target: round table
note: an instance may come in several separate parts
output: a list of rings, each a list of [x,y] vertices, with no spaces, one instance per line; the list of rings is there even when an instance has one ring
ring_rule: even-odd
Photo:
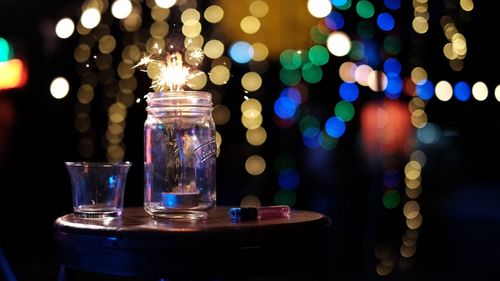
[[[59,280],[68,280],[77,273],[93,273],[108,275],[105,280],[110,280],[114,276],[134,276],[143,280],[185,280],[215,278],[221,279],[234,277],[282,274],[303,279],[287,279],[291,280],[324,280],[323,256],[324,234],[332,220],[320,213],[302,210],[292,210],[291,217],[239,222],[231,221],[228,215],[229,207],[219,207],[210,211],[207,219],[194,221],[154,219],[140,207],[125,208],[121,217],[111,220],[84,219],[68,214],[58,218],[53,225],[53,233],[58,245],[60,268]]]

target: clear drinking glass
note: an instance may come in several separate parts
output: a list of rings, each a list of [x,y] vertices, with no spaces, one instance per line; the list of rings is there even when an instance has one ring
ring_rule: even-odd
[[[202,219],[207,217],[207,211],[215,206],[216,196],[215,184],[216,170],[216,155],[215,126],[212,116],[212,107],[211,94],[207,92],[195,91],[170,91],[149,93],[147,99],[147,109],[148,115],[144,127],[145,171],[144,206],[145,210],[154,217],[180,219]]]
[[[132,163],[128,162],[109,163],[93,162],[65,162],[67,168],[70,176],[72,188],[73,212],[75,216],[85,218],[111,218],[121,216],[123,209],[123,203],[124,193],[127,175]]]

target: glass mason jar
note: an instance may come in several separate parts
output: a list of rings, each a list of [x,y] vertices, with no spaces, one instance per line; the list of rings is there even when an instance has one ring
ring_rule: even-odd
[[[207,217],[207,211],[215,206],[216,200],[216,153],[215,126],[212,116],[212,108],[211,93],[199,91],[168,91],[149,93],[147,97],[147,117],[144,127],[145,172],[144,201],[144,207],[147,212],[157,218],[190,219],[203,219]]]

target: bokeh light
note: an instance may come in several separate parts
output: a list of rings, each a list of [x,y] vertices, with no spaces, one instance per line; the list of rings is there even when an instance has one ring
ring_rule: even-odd
[[[472,94],[475,99],[479,101],[484,101],[488,96],[488,90],[487,85],[483,82],[479,81],[474,84],[472,88]]]
[[[471,96],[471,91],[469,86],[468,83],[467,83],[463,81],[459,81],[461,82],[457,82],[454,87],[454,95],[457,100],[462,101],[467,101]]]
[[[329,15],[332,10],[332,5],[330,1],[328,0],[308,0],[307,5],[308,10],[310,14],[314,17],[319,18],[323,18]]]
[[[98,9],[94,8],[90,8],[88,9],[87,9],[82,13],[80,21],[81,21],[82,26],[88,29],[92,29],[98,25],[101,19],[101,15]]]
[[[132,11],[133,7],[131,2],[129,1],[131,0],[117,0],[112,4],[111,9],[111,11],[113,16],[118,19],[123,19],[129,16]]]
[[[73,33],[75,29],[75,27],[74,23],[71,19],[67,18],[62,18],[64,19],[59,20],[57,24],[56,23],[55,32],[56,34],[59,38],[64,39],[69,38]]]
[[[435,89],[435,93],[437,98],[442,101],[447,101],[451,99],[453,95],[453,89],[450,83],[446,81],[442,80],[437,83]]]
[[[66,78],[62,77],[57,77],[51,82],[50,87],[50,92],[53,97],[57,99],[61,99],[67,96],[67,95],[69,91],[69,83]]]
[[[217,23],[223,19],[224,15],[224,11],[220,6],[216,5],[211,5],[205,10],[204,15],[205,18],[208,22],[213,23]]]
[[[340,57],[344,56],[348,54],[351,48],[351,41],[348,35],[345,33],[341,31],[334,31],[328,36],[327,43],[327,47],[330,52],[331,53],[336,56]]]
[[[254,55],[254,51],[251,45],[247,42],[242,41],[238,41],[231,46],[229,52],[231,58],[238,63],[246,63],[250,61]]]
[[[248,157],[245,163],[245,168],[247,172],[251,175],[256,176],[261,174],[265,171],[266,165],[265,159],[258,155],[253,155],[249,157]]]

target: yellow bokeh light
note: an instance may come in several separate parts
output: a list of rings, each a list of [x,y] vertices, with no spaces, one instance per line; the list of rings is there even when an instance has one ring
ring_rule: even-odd
[[[393,266],[387,265],[385,265],[380,262],[376,264],[376,270],[377,274],[381,276],[385,276],[389,275],[392,271],[393,270]]]
[[[98,9],[94,8],[90,8],[88,9],[87,9],[82,13],[80,21],[81,21],[82,26],[88,29],[92,29],[98,25],[101,19],[101,15]]]
[[[185,10],[184,10],[181,15],[181,21],[185,24],[199,22],[200,18],[200,14],[196,9],[190,8]]]
[[[454,51],[452,43],[446,43],[443,48],[443,53],[447,59],[452,60],[457,58],[457,53]]]
[[[257,111],[259,114],[262,110],[262,106],[260,102],[256,99],[251,98],[246,100],[241,104],[241,111],[244,115],[246,111],[252,110]]]
[[[495,88],[494,93],[496,100],[500,102],[500,85],[497,85]]]
[[[176,0],[155,0],[156,5],[162,8],[169,8],[176,4]]]
[[[444,80],[437,82],[435,89],[435,94],[438,99],[442,101],[447,101],[451,99],[453,95],[453,90],[452,85],[448,82]]]
[[[416,250],[416,245],[409,246],[405,245],[401,245],[400,248],[400,253],[402,257],[409,258],[413,256],[415,254]]]
[[[409,111],[412,113],[416,110],[420,109],[423,110],[425,109],[425,102],[421,99],[417,97],[415,97],[411,99],[408,105]]]
[[[217,130],[216,132],[216,137],[215,135],[216,145],[217,149],[219,149],[222,143],[222,138],[219,132]]]
[[[131,0],[117,0],[112,4],[111,9],[111,11],[113,16],[118,19],[123,19],[129,16],[132,11],[133,7],[131,2],[129,1]]]
[[[269,7],[266,2],[265,2],[261,0],[256,0],[251,3],[249,7],[250,14],[251,14],[256,17],[261,18],[265,16],[266,16],[269,11]]]
[[[418,128],[422,128],[426,126],[427,124],[427,117],[426,112],[420,109],[416,109],[418,110],[413,111],[411,115],[411,122],[414,127]]]
[[[209,22],[212,23],[216,23],[222,20],[224,16],[224,11],[220,6],[216,5],[211,5],[205,10],[204,15],[205,19]]]
[[[330,53],[331,53],[336,56],[340,57],[344,56],[348,54],[351,48],[351,41],[348,35],[345,33],[341,31],[335,31],[329,34],[327,41],[327,47]]]
[[[112,52],[115,49],[116,45],[116,41],[114,37],[110,35],[106,35],[100,38],[98,46],[100,51],[104,54],[108,54]]]
[[[420,16],[416,16],[412,22],[412,26],[415,32],[421,34],[423,34],[427,32],[429,27],[427,20],[424,17]]]
[[[257,208],[261,206],[261,203],[258,197],[251,195],[247,195],[242,199],[240,203],[240,207],[248,207]]]
[[[411,180],[407,178],[405,178],[405,184],[408,189],[418,189],[420,187],[421,183],[420,178],[414,179],[416,180]]]
[[[245,90],[249,91],[250,92],[256,91],[261,87],[262,83],[262,79],[258,73],[254,72],[248,72],[243,75],[243,76],[241,80],[241,84]]]
[[[345,82],[353,83],[356,82],[355,74],[357,67],[357,65],[352,62],[343,62],[339,69],[339,75],[341,79]]]
[[[253,34],[257,32],[260,29],[261,25],[260,21],[257,17],[251,16],[247,16],[243,18],[240,23],[240,26],[243,31],[244,32],[248,34]]]
[[[127,110],[125,105],[121,102],[117,102],[113,104],[108,108],[108,113],[109,121],[115,123],[119,123],[124,121],[127,114]]]
[[[474,4],[472,0],[460,0],[460,6],[464,11],[469,12],[473,10],[474,8]]]
[[[256,129],[262,125],[263,118],[261,114],[243,114],[241,120],[242,123],[245,128],[250,129]],[[253,115],[253,117],[249,117],[249,116]]]
[[[254,51],[252,59],[255,61],[263,61],[268,57],[269,51],[266,45],[262,43],[257,42],[257,43],[252,44],[252,47]]]
[[[162,8],[158,6],[156,6],[151,9],[151,18],[156,21],[165,21],[168,17],[170,14],[170,9],[166,8]]]
[[[412,219],[417,217],[420,213],[420,207],[417,201],[411,200],[407,202],[406,202],[404,206],[403,211],[404,214],[407,219]]]
[[[405,190],[406,196],[410,199],[417,199],[420,195],[422,190],[420,186],[419,187],[414,189],[406,188]]]
[[[167,35],[169,31],[169,27],[166,21],[155,21],[150,27],[150,32],[151,36],[161,39],[162,39]]]
[[[488,94],[488,90],[487,85],[483,82],[479,81],[474,84],[472,88],[472,94],[475,99],[479,101],[483,101],[487,98]]]
[[[88,84],[85,84],[81,85],[77,92],[77,98],[80,103],[85,104],[89,104],[93,99],[94,95],[94,91],[93,87]]]
[[[463,69],[464,65],[463,61],[459,59],[454,59],[456,60],[450,60],[449,63],[451,69],[455,71],[461,71]]]
[[[253,155],[249,157],[248,157],[245,163],[245,168],[248,173],[255,176],[262,174],[265,170],[266,166],[266,162],[265,161],[261,156],[257,155]]]
[[[142,18],[140,14],[136,12],[132,12],[128,17],[122,20],[124,29],[129,32],[133,32],[138,31],[142,24]]]
[[[416,85],[420,85],[424,84],[427,80],[427,73],[425,69],[421,67],[415,67],[411,72],[411,79]]]
[[[414,218],[410,219],[406,219],[406,223],[408,228],[411,229],[417,229],[421,226],[423,219],[422,215],[420,214],[419,214]]]
[[[371,71],[368,76],[368,85],[371,90],[375,92],[378,92],[383,91],[387,88],[388,80],[386,74],[380,71]]]
[[[70,88],[69,86],[69,82],[63,77],[57,77],[51,82],[50,87],[50,92],[53,97],[57,99],[61,99],[67,96],[68,93]]]
[[[194,90],[199,90],[206,86],[207,81],[207,77],[205,73],[203,71],[197,70],[193,70],[195,71],[192,71],[186,82],[186,85],[190,88]]]
[[[246,134],[246,138],[248,143],[254,146],[259,146],[263,144],[266,140],[267,136],[266,130],[262,127],[257,127],[259,128],[247,130]]]
[[[201,49],[203,45],[204,41],[204,37],[200,35],[198,35],[192,38],[185,38],[184,42],[184,46],[185,46],[187,50],[193,51],[197,49]]]
[[[69,18],[64,18],[60,20],[59,20],[57,24],[56,23],[55,31],[56,35],[60,38],[63,39],[69,38],[73,33],[75,29],[75,26],[73,21]]]
[[[223,125],[227,123],[229,121],[230,117],[230,111],[228,107],[224,105],[216,105],[213,110],[212,114],[214,121],[215,124],[218,125]]]
[[[120,62],[117,68],[117,74],[118,74],[120,78],[125,79],[132,77],[134,75],[135,69],[132,64],[129,64],[124,62]]]
[[[187,37],[193,38],[201,34],[202,26],[200,22],[196,21],[191,21],[187,24],[184,24],[182,27],[182,33]]]
[[[205,55],[209,58],[214,59],[221,57],[224,52],[224,45],[221,41],[213,39],[207,42],[204,47],[204,51]]]
[[[310,14],[314,17],[319,18],[323,18],[329,15],[332,10],[332,5],[330,1],[328,0],[308,0],[307,4],[307,8]]]
[[[226,66],[222,65],[218,65],[214,67],[213,67],[209,73],[209,78],[212,83],[216,85],[221,85],[226,84],[230,77],[230,72],[228,68]]]
[[[410,160],[413,160],[418,162],[422,168],[425,166],[427,159],[426,155],[423,151],[419,150],[415,150],[410,156]]]
[[[88,60],[91,54],[89,45],[85,44],[79,44],[75,49],[74,53],[74,57],[76,61],[82,63]]]

